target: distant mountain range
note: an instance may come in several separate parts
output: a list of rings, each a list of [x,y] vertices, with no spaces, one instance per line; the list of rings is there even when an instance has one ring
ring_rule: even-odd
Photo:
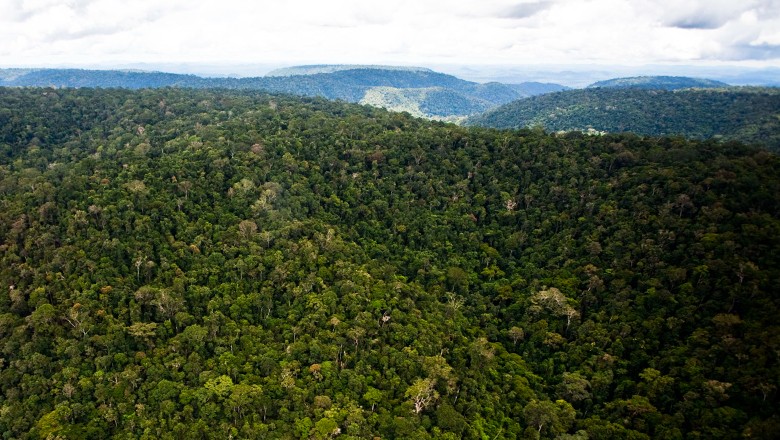
[[[340,71],[362,69],[398,71],[415,72],[434,72],[431,69],[422,67],[406,66],[365,65],[345,65],[340,64],[336,65],[311,65],[295,66],[276,69],[269,72],[264,76],[283,76],[310,75],[322,73],[332,73]]]
[[[391,66],[365,66],[324,65],[295,67],[277,70],[264,77],[238,78],[212,78],[170,73],[114,70],[46,69],[0,69],[0,86],[84,87],[123,88],[131,89],[169,87],[195,88],[253,89],[306,96],[315,96],[380,106],[396,111],[407,111],[417,116],[440,119],[454,120],[479,113],[520,98],[567,89],[560,84],[534,83],[507,84],[495,83],[480,84],[422,68],[406,68]]]
[[[610,132],[632,132],[642,135],[679,135],[697,139],[718,138],[762,145],[780,152],[780,88],[737,87],[675,90],[648,90],[644,88],[626,88],[622,86],[617,88],[603,87],[572,90],[542,95],[516,101],[467,120],[466,124],[500,128],[518,128],[540,126],[547,130],[556,131],[592,130]]]

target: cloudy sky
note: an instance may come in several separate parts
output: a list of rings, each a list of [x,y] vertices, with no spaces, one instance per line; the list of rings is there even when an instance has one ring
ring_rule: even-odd
[[[136,63],[281,64],[321,63],[456,64],[601,64],[624,65],[661,64],[722,64],[750,66],[780,66],[780,0],[308,0],[0,0],[0,66],[113,66]]]

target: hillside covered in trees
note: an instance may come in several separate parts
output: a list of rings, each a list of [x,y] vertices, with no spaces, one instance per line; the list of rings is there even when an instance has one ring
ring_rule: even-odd
[[[616,439],[770,438],[780,430],[778,391],[780,244],[780,159],[771,153],[739,144],[619,135],[549,135],[537,130],[502,131],[431,122],[368,107],[244,91],[0,89],[0,283],[0,413],[3,438],[126,439],[266,438],[271,439]]]
[[[567,89],[562,85],[532,82],[515,84],[488,83],[480,84],[428,69],[380,66],[324,65],[292,67],[269,72],[268,76],[243,78],[205,77],[159,72],[108,70],[56,69],[0,69],[0,86],[15,87],[61,87],[72,88],[87,87],[139,89],[168,87],[187,88],[217,88],[239,90],[257,90],[370,104],[396,111],[407,111],[419,117],[454,120],[479,113],[520,98]]]
[[[515,128],[539,126],[552,131],[586,130],[591,129],[613,133],[628,132],[651,136],[676,135],[698,139],[736,140],[747,143],[761,145],[775,151],[780,151],[780,88],[733,87],[720,89],[689,89],[672,91],[625,88],[592,88],[551,93],[513,102],[469,119],[466,124],[502,128]]]
[[[587,87],[592,88],[624,88],[641,89],[664,90],[673,90],[693,88],[719,88],[728,87],[729,84],[709,79],[674,76],[641,76],[635,77],[617,78],[595,82]]]

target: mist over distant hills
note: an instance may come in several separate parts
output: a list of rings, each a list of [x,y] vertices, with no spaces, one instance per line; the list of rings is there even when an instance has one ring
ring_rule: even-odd
[[[332,73],[340,71],[362,69],[395,71],[418,72],[434,72],[431,69],[422,67],[406,66],[367,65],[356,65],[344,64],[330,65],[327,64],[323,65],[313,65],[295,66],[275,69],[265,74],[265,76],[284,76],[307,75],[322,73]]]
[[[476,66],[432,65],[433,69],[472,81],[481,82],[495,81],[504,83],[517,82],[517,78],[527,81],[552,82],[561,84],[574,88],[583,88],[593,83],[620,77],[653,76],[680,76],[712,79],[734,85],[771,86],[780,86],[780,68],[776,67],[753,68],[738,66],[701,66],[679,65],[650,65],[632,66],[610,65],[486,65]]]

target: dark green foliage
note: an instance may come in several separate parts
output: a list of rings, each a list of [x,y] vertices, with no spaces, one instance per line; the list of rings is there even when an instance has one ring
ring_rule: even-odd
[[[680,135],[691,138],[733,140],[760,145],[780,152],[780,93],[777,88],[746,88],[698,89],[671,91],[611,88],[596,88],[553,93],[513,102],[485,114],[469,119],[468,124],[502,128],[514,128],[538,126],[554,131],[564,131],[592,129],[614,133],[627,132],[653,136],[668,135]]]
[[[6,294],[0,296],[0,430],[5,438],[280,438],[491,438],[769,438],[778,427],[778,286],[780,270],[780,162],[774,154],[737,144],[617,135],[595,137],[457,127],[356,105],[237,91],[0,89],[0,286]]]

